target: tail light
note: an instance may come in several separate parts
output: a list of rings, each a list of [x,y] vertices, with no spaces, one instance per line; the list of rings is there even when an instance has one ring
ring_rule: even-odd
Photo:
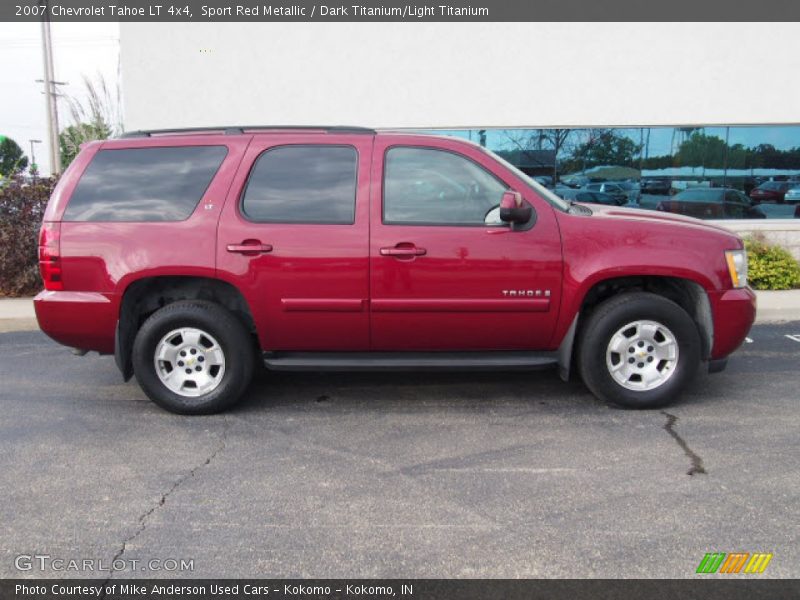
[[[41,276],[46,290],[58,291],[64,289],[62,277],[62,269],[60,251],[60,223],[56,222],[44,222],[40,231],[38,253],[39,251],[39,264]]]

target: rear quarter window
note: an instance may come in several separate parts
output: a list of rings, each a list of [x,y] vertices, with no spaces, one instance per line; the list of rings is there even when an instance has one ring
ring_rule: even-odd
[[[84,172],[70,199],[63,218],[66,221],[104,221],[108,222],[179,221],[188,218],[195,209],[218,170],[227,153],[226,146],[186,146],[170,147],[100,150]]]

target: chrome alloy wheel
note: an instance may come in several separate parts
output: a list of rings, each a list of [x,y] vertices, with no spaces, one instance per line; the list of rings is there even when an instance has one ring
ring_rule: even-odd
[[[185,397],[199,397],[216,389],[221,382],[225,371],[225,356],[219,343],[209,334],[199,329],[187,327],[173,330],[166,334],[156,346],[154,357],[155,370],[160,380],[170,391]]]
[[[620,328],[611,338],[607,348],[606,359],[607,367],[614,380],[624,388],[635,391],[650,391],[663,385],[675,372],[679,356],[679,349],[677,340],[670,330],[662,324],[652,320],[639,320],[627,324]]]

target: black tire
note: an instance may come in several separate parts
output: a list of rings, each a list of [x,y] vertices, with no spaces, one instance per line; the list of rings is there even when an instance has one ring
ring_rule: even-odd
[[[674,402],[695,376],[701,363],[701,340],[696,326],[691,317],[676,303],[659,295],[643,292],[631,292],[610,298],[601,304],[590,314],[584,327],[579,341],[578,356],[579,369],[584,382],[591,392],[601,400],[627,408],[644,409],[658,408]],[[626,388],[613,377],[607,362],[607,352],[613,336],[626,325],[639,320],[648,320],[663,324],[673,335],[678,347],[677,360],[668,378],[654,389],[644,390],[634,390]],[[624,360],[630,360],[626,354]]]
[[[243,325],[235,316],[222,307],[212,302],[197,300],[186,300],[170,304],[157,311],[146,320],[136,335],[132,354],[135,376],[146,395],[155,403],[170,412],[187,415],[213,414],[229,408],[240,399],[252,379],[255,359],[252,339]],[[155,352],[161,340],[172,331],[184,327],[196,328],[213,336],[223,353],[225,362],[224,369],[217,387],[200,396],[188,397],[172,391],[161,380],[156,371]]]

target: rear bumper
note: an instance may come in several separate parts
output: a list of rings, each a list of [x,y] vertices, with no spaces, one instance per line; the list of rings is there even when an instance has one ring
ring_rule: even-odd
[[[712,360],[723,359],[736,350],[744,341],[755,319],[756,313],[756,294],[749,287],[710,293],[714,326],[714,342],[711,356]]]
[[[115,297],[90,292],[42,291],[34,299],[34,305],[37,318],[41,330],[54,340],[67,346],[104,353],[113,353],[117,315],[117,305]]]

